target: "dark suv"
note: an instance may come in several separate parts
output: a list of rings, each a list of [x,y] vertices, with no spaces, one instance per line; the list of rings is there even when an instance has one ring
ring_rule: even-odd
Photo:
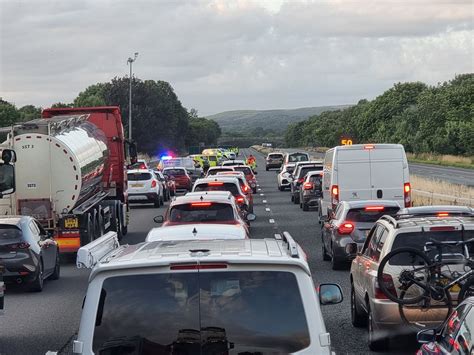
[[[281,168],[284,158],[284,154],[282,153],[269,153],[266,159],[266,171],[273,168]]]
[[[313,171],[323,171],[323,166],[322,162],[305,162],[303,163],[298,163],[296,166],[294,171],[292,175],[292,181],[290,186],[291,190],[291,201],[296,204],[300,204],[300,187],[304,181],[305,176],[308,172]]]
[[[322,171],[311,171],[306,174],[303,181],[302,188],[300,188],[300,207],[304,211],[308,211],[310,207],[318,207],[318,201],[322,196]]]

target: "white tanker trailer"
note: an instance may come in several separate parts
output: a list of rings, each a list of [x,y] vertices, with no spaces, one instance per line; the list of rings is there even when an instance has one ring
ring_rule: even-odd
[[[14,126],[6,143],[16,153],[15,174],[16,193],[0,200],[0,214],[30,215],[39,220],[46,229],[53,232],[62,252],[72,252],[110,230],[123,233],[126,226],[126,192],[117,193],[106,186],[117,186],[111,181],[113,169],[109,159],[111,155],[108,146],[108,138],[100,128],[88,121],[89,114],[38,119]]]

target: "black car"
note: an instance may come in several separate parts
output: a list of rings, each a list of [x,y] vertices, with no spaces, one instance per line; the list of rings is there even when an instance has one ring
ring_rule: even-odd
[[[291,191],[291,201],[296,204],[300,204],[300,185],[304,182],[304,178],[307,173],[311,171],[323,171],[323,164],[320,162],[313,163],[311,162],[304,162],[302,163],[298,163],[295,167],[295,169],[291,176],[292,180],[290,185]]]
[[[38,221],[31,217],[27,216],[5,216],[0,219],[0,262],[5,268],[3,276],[5,283],[11,283],[24,284],[29,290],[38,292],[42,291],[44,280],[48,278],[52,280],[58,279],[60,275],[59,248],[58,245],[45,230]]]
[[[318,207],[318,201],[322,196],[322,171],[312,171],[307,173],[304,179],[302,186],[300,189],[300,207],[304,211],[308,211],[310,207]]]

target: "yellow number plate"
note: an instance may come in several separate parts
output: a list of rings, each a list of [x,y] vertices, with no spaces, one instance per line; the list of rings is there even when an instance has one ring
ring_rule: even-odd
[[[78,218],[66,218],[64,223],[65,227],[65,228],[69,228],[71,229],[75,228],[79,228]]]
[[[139,188],[145,187],[144,186],[144,184],[133,184],[132,187]]]

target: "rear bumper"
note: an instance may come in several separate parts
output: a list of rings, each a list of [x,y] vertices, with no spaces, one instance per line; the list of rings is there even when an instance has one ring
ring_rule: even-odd
[[[350,236],[337,235],[336,240],[333,240],[333,250],[335,259],[339,261],[345,261],[349,262],[353,260],[356,256],[359,249],[360,251],[364,243],[358,243],[353,240]]]
[[[302,202],[307,205],[313,207],[318,207],[319,205],[319,198],[315,196],[307,196],[303,195],[303,197]]]
[[[36,277],[38,262],[32,257],[28,256],[20,256],[18,258],[8,259],[2,259],[2,263],[5,268],[3,274],[3,280],[6,284],[11,283],[28,282],[33,281]]]
[[[143,193],[139,194],[129,193],[128,196],[128,202],[131,203],[140,203],[145,201],[146,202],[152,202],[156,201],[159,197],[156,193]]]
[[[266,168],[281,168],[282,163],[266,163]]]

